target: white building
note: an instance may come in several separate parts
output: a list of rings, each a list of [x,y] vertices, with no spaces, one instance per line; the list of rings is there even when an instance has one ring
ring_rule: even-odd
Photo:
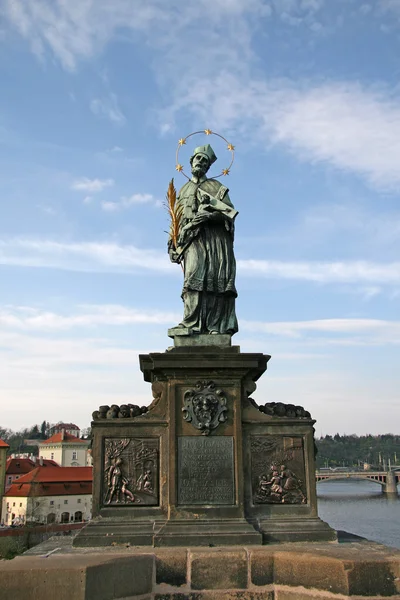
[[[39,457],[44,459],[53,460],[59,465],[63,467],[85,467],[88,463],[87,455],[90,442],[87,440],[83,440],[76,437],[63,430],[55,434],[45,441],[40,442],[39,447]]]
[[[39,466],[14,482],[4,496],[2,511],[3,520],[6,525],[29,522],[46,523],[59,522],[63,523],[84,521],[91,519],[92,503],[92,467],[43,467]]]

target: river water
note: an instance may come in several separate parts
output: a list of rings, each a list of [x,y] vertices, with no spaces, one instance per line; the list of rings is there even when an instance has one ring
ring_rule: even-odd
[[[318,510],[320,518],[330,524],[333,528],[350,532],[392,547],[400,548],[400,496],[391,497],[382,494],[380,486],[367,480],[356,481],[327,481],[317,484]]]

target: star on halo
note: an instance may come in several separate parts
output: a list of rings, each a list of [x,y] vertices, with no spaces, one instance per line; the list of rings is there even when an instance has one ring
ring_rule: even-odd
[[[180,146],[184,146],[182,145],[186,144],[186,138],[182,138],[180,139],[179,139],[178,143]]]
[[[177,164],[175,168],[178,172],[181,172],[183,170],[183,166],[181,164]]]
[[[228,143],[228,147],[227,145],[228,150],[233,151],[235,150],[235,146],[234,146],[230,143]]]
[[[230,170],[229,168],[225,168],[224,170],[223,168],[222,174],[225,176],[229,175]]]
[[[209,129],[205,129],[204,132],[206,135],[211,135],[213,132]]]

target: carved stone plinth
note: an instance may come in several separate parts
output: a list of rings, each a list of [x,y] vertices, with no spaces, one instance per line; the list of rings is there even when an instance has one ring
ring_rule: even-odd
[[[209,546],[262,544],[271,541],[318,540],[335,540],[337,534],[317,517],[314,462],[313,419],[299,406],[270,404],[259,407],[249,396],[255,389],[257,380],[266,370],[269,356],[258,353],[241,353],[239,348],[225,343],[218,345],[216,336],[208,336],[214,340],[210,345],[177,346],[165,352],[140,356],[140,367],[146,380],[152,384],[154,401],[147,411],[132,407],[104,407],[95,412],[92,424],[94,472],[93,521],[74,539],[77,546],[95,546],[119,543],[162,546],[199,545]]]

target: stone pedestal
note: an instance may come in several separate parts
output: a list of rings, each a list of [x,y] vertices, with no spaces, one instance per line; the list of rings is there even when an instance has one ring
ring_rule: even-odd
[[[140,366],[145,380],[152,384],[154,400],[148,411],[135,417],[135,407],[103,407],[92,422],[94,471],[93,520],[75,539],[75,546],[99,546],[123,543],[134,545],[177,546],[259,545],[271,541],[336,540],[336,533],[317,517],[313,432],[313,421],[307,413],[266,414],[248,397],[256,388],[255,383],[266,370],[269,356],[258,353],[241,353],[239,347],[228,345],[216,336],[208,336],[207,345],[196,346],[178,345],[165,352],[140,355]]]

